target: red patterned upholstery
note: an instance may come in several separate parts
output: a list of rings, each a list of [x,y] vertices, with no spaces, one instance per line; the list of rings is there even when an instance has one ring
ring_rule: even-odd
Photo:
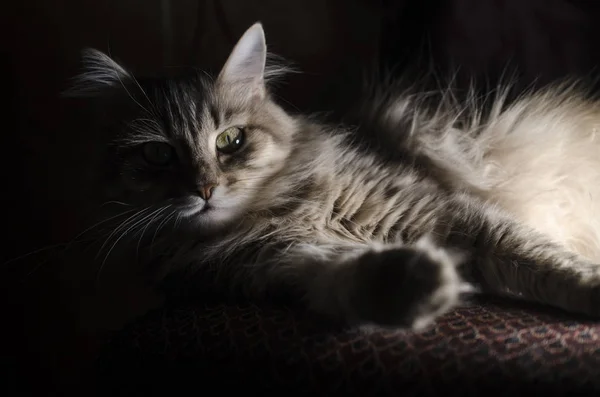
[[[329,328],[305,314],[286,309],[251,305],[234,306],[201,304],[152,313],[119,333],[108,345],[101,359],[102,381],[109,389],[110,395],[140,393],[175,395],[176,391],[202,390],[214,386],[220,392],[239,387],[250,393],[270,391],[294,395],[474,395],[513,395],[537,393],[548,395],[600,395],[600,323],[570,318],[563,314],[528,305],[486,300],[459,309],[446,315],[432,328],[422,333],[391,331],[364,332]]]

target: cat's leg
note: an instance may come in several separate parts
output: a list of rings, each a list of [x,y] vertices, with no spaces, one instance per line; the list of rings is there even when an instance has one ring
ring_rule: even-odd
[[[447,244],[461,248],[472,255],[463,268],[467,277],[471,277],[486,290],[497,293],[507,293],[529,300],[551,305],[573,312],[600,317],[600,264],[591,263],[576,254],[568,251],[545,236],[526,226],[513,221],[509,216],[484,203],[477,202],[467,197],[461,197],[452,204],[456,207],[449,206],[452,216],[447,224],[451,225],[445,237]]]
[[[239,279],[251,294],[264,290],[283,288],[295,289],[304,299],[311,310],[353,325],[376,325],[419,329],[429,324],[438,316],[456,305],[464,285],[459,277],[457,269],[458,259],[442,249],[433,245],[429,239],[423,238],[409,246],[400,244],[386,245],[366,245],[346,244],[325,246],[295,245],[269,260],[259,262],[252,266],[252,271]]]

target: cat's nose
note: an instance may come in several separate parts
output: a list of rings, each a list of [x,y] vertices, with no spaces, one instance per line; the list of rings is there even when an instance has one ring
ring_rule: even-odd
[[[204,184],[206,185],[199,186],[198,190],[200,197],[206,201],[208,201],[212,195],[214,190],[216,186],[216,184]]]

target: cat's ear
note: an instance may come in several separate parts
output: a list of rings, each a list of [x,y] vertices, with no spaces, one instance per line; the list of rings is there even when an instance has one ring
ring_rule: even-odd
[[[77,76],[73,78],[71,87],[64,91],[62,95],[66,97],[87,97],[99,95],[109,89],[120,86],[131,79],[131,75],[120,65],[110,57],[104,53],[95,49],[89,48],[82,51],[82,57],[83,71]]]
[[[266,91],[265,84],[265,69],[267,53],[265,36],[263,28],[261,23],[254,23],[243,35],[236,44],[228,58],[218,77],[218,82],[229,87],[240,89],[250,95],[255,95],[264,96]]]

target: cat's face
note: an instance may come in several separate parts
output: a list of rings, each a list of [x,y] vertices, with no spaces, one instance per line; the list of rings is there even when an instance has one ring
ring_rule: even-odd
[[[112,198],[139,207],[168,208],[164,212],[207,230],[228,223],[267,199],[266,182],[283,167],[291,149],[291,141],[295,126],[292,118],[270,100],[266,93],[264,78],[266,50],[262,28],[255,24],[238,42],[219,76],[214,80],[200,73],[188,78],[154,80],[138,82],[117,64],[103,54],[95,52],[90,54],[91,70],[104,75],[85,76],[88,80],[102,78],[112,74],[119,79],[113,90],[114,103],[121,103],[126,110],[117,124],[117,139],[111,149],[108,185]]]

